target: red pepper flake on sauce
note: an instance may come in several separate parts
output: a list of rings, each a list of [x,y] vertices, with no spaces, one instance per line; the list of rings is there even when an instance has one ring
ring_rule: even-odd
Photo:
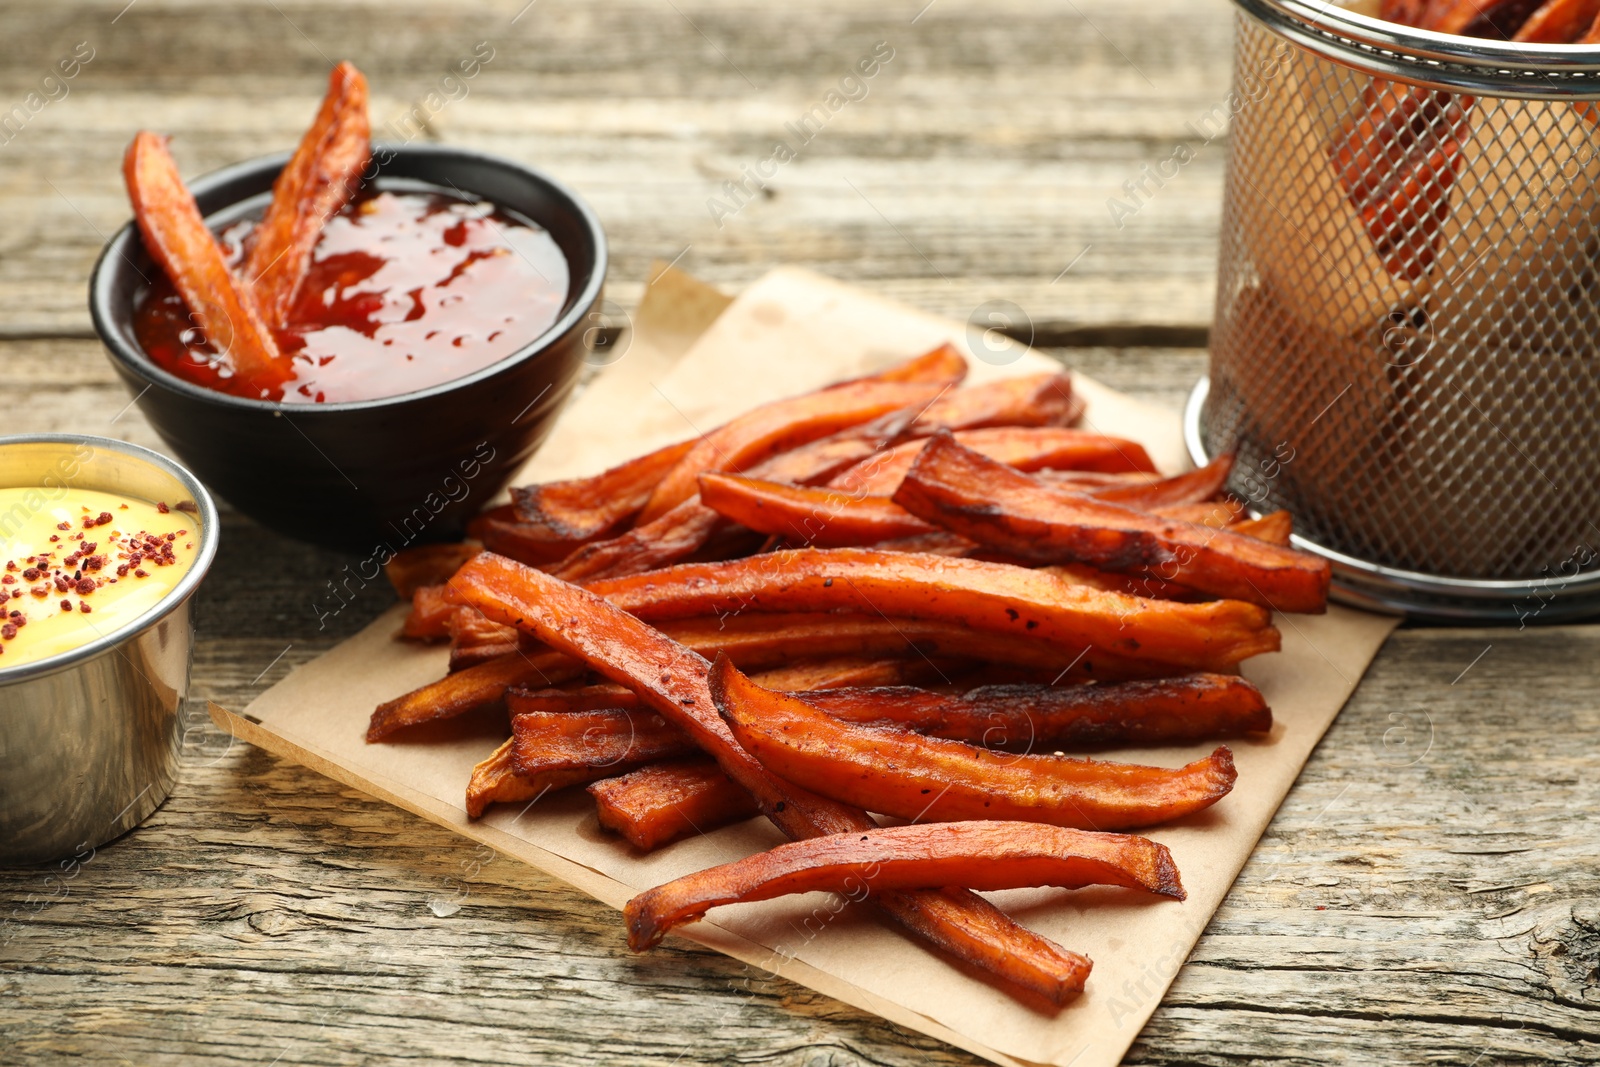
[[[120,530],[108,526],[115,520],[112,511],[83,509],[78,521],[84,530],[107,526],[102,536],[88,537],[82,531],[65,534],[66,545],[7,560],[0,570],[0,648],[13,641],[28,620],[20,610],[5,611],[8,602],[30,593],[35,602],[35,618],[41,610],[47,619],[59,613],[93,614],[97,603],[107,611],[116,605],[95,599],[95,594],[122,578],[150,579],[153,567],[167,567],[181,563],[177,553],[181,538],[190,535],[187,528],[178,531]],[[27,640],[12,649],[13,657],[37,655]],[[58,640],[60,631],[45,627],[46,640]],[[50,541],[60,543],[64,537],[50,534]],[[193,549],[193,541],[181,541],[183,547]],[[159,510],[170,515],[176,508],[166,507]],[[107,508],[124,507],[107,500]]]

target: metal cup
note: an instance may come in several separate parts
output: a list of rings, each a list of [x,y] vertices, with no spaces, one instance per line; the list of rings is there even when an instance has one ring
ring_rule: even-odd
[[[81,854],[135,827],[162,803],[176,780],[180,741],[180,712],[187,694],[193,643],[191,600],[215,556],[220,533],[215,507],[203,486],[181,466],[145,448],[106,438],[54,434],[0,437],[0,487],[37,486],[59,498],[64,488],[102,491],[145,501],[192,502],[198,531],[195,563],[166,597],[140,618],[74,649],[38,661],[0,668],[0,865],[25,865]],[[0,530],[10,517],[0,512]]]

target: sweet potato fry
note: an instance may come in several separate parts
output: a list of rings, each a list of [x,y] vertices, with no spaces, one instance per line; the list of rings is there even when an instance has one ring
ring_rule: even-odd
[[[1136,744],[1165,745],[1240,737],[1271,730],[1272,714],[1257,688],[1239,676],[1201,673],[1160,680],[1141,680],[1095,685],[989,684],[963,692],[922,689],[907,686],[902,668],[913,661],[866,661],[830,660],[752,674],[754,684],[798,698],[834,718],[865,725],[894,727],[991,748],[1032,751]],[[592,685],[569,689],[511,690],[505,700],[513,715],[535,712],[576,716],[593,710],[634,709],[638,701],[632,692],[614,685]]]
[[[641,509],[663,477],[681,460],[695,444],[693,439],[669,445],[616,466],[595,476],[512,488],[517,519],[550,535],[550,540],[579,543],[607,534]]]
[[[288,358],[282,355],[262,313],[249,291],[240,287],[228,270],[221,248],[206,225],[192,196],[184,185],[166,145],[166,138],[141,130],[128,147],[124,161],[124,177],[134,214],[147,251],[173,284],[208,343],[229,362],[237,375],[268,387],[280,384],[292,374]]]
[[[805,661],[754,674],[764,684],[787,689],[819,690],[845,686],[892,686],[941,682],[971,666],[971,661],[948,657],[932,658],[913,656],[898,658],[877,658],[862,656]]]
[[[726,651],[736,663],[753,670],[772,670],[791,665],[808,670],[819,661],[834,661],[841,657],[920,659],[924,657],[939,659],[968,655],[975,659],[999,650],[993,645],[981,645],[969,654],[961,644],[962,632],[952,626],[861,614],[805,613],[754,613],[661,621],[659,628],[675,640],[707,657]],[[1043,656],[1026,657],[1034,664],[1046,660]]]
[[[1421,28],[1431,28],[1441,13],[1454,4],[1455,0],[1380,0],[1379,17],[1391,22]]]
[[[1452,144],[1426,156],[1407,171],[1401,173],[1381,198],[1376,198],[1361,207],[1360,212],[1375,249],[1384,259],[1386,269],[1393,275],[1415,281],[1427,274],[1435,259],[1443,226],[1450,213],[1449,190],[1457,176],[1459,145]]]
[[[718,513],[702,504],[697,496],[692,496],[657,518],[614,537],[583,546],[549,570],[564,580],[582,583],[643,572],[680,561],[700,549],[724,521]]]
[[[836,389],[869,382],[935,384],[944,387],[953,386],[963,380],[968,372],[966,358],[951,344],[946,342],[920,355],[865,376],[834,383],[825,389]]]
[[[1058,393],[1039,390],[1036,396],[1019,395],[1017,388],[996,388],[1007,383],[992,383],[983,386],[944,390],[931,401],[917,403],[841,431],[828,437],[778,454],[757,465],[745,468],[743,473],[768,480],[804,485],[818,484],[895,443],[914,436],[925,436],[938,429],[965,430],[1009,417],[1025,425],[1043,424],[1066,415]]]
[[[654,520],[606,539],[576,548],[551,571],[566,580],[583,582],[624,576],[677,563],[701,552],[729,523],[695,495]],[[788,483],[804,484],[826,478],[870,455],[903,433],[922,407],[903,408],[859,426],[850,427],[831,436],[775,455],[751,468],[753,475]],[[520,559],[538,565],[539,560]]]
[[[428,642],[445,640],[450,637],[449,623],[458,606],[447,597],[447,586],[440,584],[419,587],[412,595],[412,608],[402,627],[401,636],[407,639]]]
[[[976,631],[958,621],[844,612],[750,613],[661,621],[657,627],[676,641],[707,657],[725,651],[741,670],[772,671],[791,664],[798,671],[814,671],[821,660],[824,668],[844,657],[942,663],[960,658],[1049,669],[1053,677],[1062,670],[1061,650],[1043,642],[1016,640],[1012,634]],[[1169,676],[1178,672],[1154,662],[1099,652],[1087,644],[1072,650],[1073,666],[1062,681],[1115,680]],[[783,688],[815,688],[795,680],[785,684]]]
[[[1255,537],[1266,542],[1283,546],[1289,546],[1292,529],[1292,514],[1286,510],[1279,510],[1254,519],[1241,520],[1228,527],[1230,532],[1243,536]]]
[[[866,380],[760,406],[700,438],[658,485],[636,520],[640,525],[653,521],[697,494],[698,475],[709,470],[743,470],[776,454],[831,435],[840,430],[936,397],[943,386],[936,384],[890,382]]]
[[[1238,522],[1244,513],[1243,505],[1235,500],[1222,499],[1202,503],[1170,505],[1150,508],[1133,508],[1151,515],[1217,529],[1225,529]],[[1104,499],[1094,494],[1083,494],[1098,500]]]
[[[1019,644],[1032,640],[1065,652],[1063,666],[1086,648],[1124,656],[1134,654],[1154,663],[1203,670],[1229,669],[1249,656],[1278,649],[1279,637],[1263,608],[1233,600],[1194,605],[1144,600],[1070,584],[1052,575],[1004,564],[861,549],[797,549],[720,563],[685,564],[660,571],[592,584],[591,591],[647,621],[731,613],[853,610],[956,623],[978,632],[1007,635]],[[1242,537],[1257,552],[1273,547]]]
[[[1593,101],[1579,100],[1572,103],[1573,109],[1578,115],[1592,126],[1600,126],[1600,105]],[[1572,43],[1586,45],[1600,45],[1600,13],[1594,20]]]
[[[1469,132],[1467,116],[1471,98],[1453,99],[1447,94],[1377,79],[1364,90],[1360,105],[1327,145],[1327,154],[1351,205],[1361,217],[1374,250],[1392,275],[1414,281],[1424,276],[1432,266],[1444,221],[1450,212],[1450,192],[1457,175],[1461,145]],[[1439,17],[1448,21],[1449,11]]]
[[[326,222],[344,207],[358,187],[371,156],[367,82],[358,70],[348,62],[341,62],[330,74],[328,91],[314,121],[274,183],[272,200],[255,232],[242,271],[267,321],[280,328],[288,324],[295,294],[308,269],[315,244]]]
[[[1152,481],[1111,485],[1101,488],[1086,488],[1082,491],[1099,499],[1141,510],[1186,505],[1195,505],[1211,500],[1221,492],[1234,464],[1234,456],[1226,453],[1202,467],[1174,476]]]
[[[532,685],[550,686],[577,677],[585,669],[571,658],[548,652],[532,654],[519,650],[494,660],[448,675],[444,678],[379,705],[372,715],[366,738],[369,743],[379,741],[406,727],[454,717],[502,700],[509,687]]]
[[[643,709],[604,708],[570,712],[518,711],[508,694],[508,705],[512,710],[512,768],[518,776],[533,779],[549,773],[584,770],[594,771],[589,780],[612,775],[623,769],[647,763],[693,755],[699,750],[682,731],[666,723],[660,716]]]
[[[942,429],[954,431],[1003,426],[1069,426],[1082,415],[1083,405],[1073,392],[1069,373],[1047,373],[1011,378],[950,390],[929,403],[907,430],[908,437],[925,437]]]
[[[880,451],[902,437],[919,408],[911,407],[872,422],[778,454],[746,471],[749,476],[788,484],[809,485],[824,482]]]
[[[503,558],[484,553],[468,563],[451,581],[455,593],[491,617],[528,632],[555,649],[582,660],[588,667],[634,690],[643,703],[683,730],[758,802],[761,811],[792,839],[875,829],[877,825],[863,810],[823,799],[772,776],[738,744],[715,710],[707,682],[710,665],[702,658],[592,593]],[[877,906],[913,934],[1000,978],[1059,1004],[1081,990],[1091,965],[1088,960],[1018,926],[987,901],[968,892],[895,891],[878,897]]]
[[[1029,425],[1042,425],[1077,416],[1070,395],[1070,383],[1053,374],[1034,378],[1014,379],[945,393],[929,403],[913,404],[823,438],[779,453],[746,469],[749,477],[804,486],[825,480],[864,460],[909,433],[924,434],[939,428],[960,429],[1010,419]],[[581,547],[552,571],[564,579],[583,582],[624,576],[680,562],[700,552],[725,523],[713,517],[711,510],[692,497],[657,519],[608,539]],[[499,553],[539,566],[545,560],[507,540],[508,551]]]
[[[628,710],[637,707],[637,698],[631,690],[612,682],[562,687],[514,687],[506,691],[505,698],[507,709],[512,716],[525,713],[573,714],[595,710],[618,709]]]
[[[474,517],[467,525],[467,537],[477,541],[487,550],[531,565],[546,568],[565,560],[586,546],[587,542],[567,539],[555,535],[547,527],[521,521],[514,505],[506,504],[489,509]]]
[[[449,636],[454,643],[470,647],[487,644],[499,644],[517,641],[519,636],[516,630],[488,619],[474,608],[457,605],[448,623]]]
[[[1151,516],[1048,485],[958,445],[949,435],[938,435],[929,442],[897,492],[894,499],[912,513],[978,541],[1038,562],[1082,561],[1107,570],[1154,568],[1156,575],[1212,594],[1288,611],[1313,613],[1325,610],[1331,569],[1325,560],[1248,537],[1206,527]]]
[[[520,652],[520,642],[508,642],[459,647],[452,644],[447,670],[451,674],[484,664]],[[471,709],[463,708],[460,713]]]
[[[566,580],[584,582],[630,575],[680,562],[702,551],[729,523],[696,495],[654,520],[612,537],[581,547],[551,571]],[[876,452],[904,433],[923,406],[918,405],[898,410],[859,426],[850,427],[829,437],[777,454],[751,468],[751,476],[800,486],[830,477]]]
[[[1155,470],[1143,448],[1133,442],[1084,431],[1049,427],[1003,427],[959,432],[956,439],[964,445],[1009,466],[1030,471],[1046,468],[1071,468],[1102,472],[1149,471]],[[866,459],[832,479],[827,487],[863,495],[891,496],[927,441],[918,439]]]
[[[1031,566],[1033,562],[1008,555],[951,532],[930,526],[886,497],[866,496],[833,489],[796,486],[710,473],[702,478],[713,479],[711,493],[724,517],[773,536],[762,552],[791,547],[869,547],[888,552],[918,553]],[[1237,516],[1239,509],[1208,505],[1180,505],[1175,509],[1158,509],[1157,513],[1179,512],[1177,517],[1209,520],[1220,527]],[[1122,588],[1116,585],[1098,585],[1105,589]]]
[[[1070,392],[1070,380],[1064,375],[1051,374],[1000,381],[946,391],[930,402],[909,407],[826,438],[779,454],[764,463],[745,469],[748,476],[797,485],[815,485],[903,439],[926,436],[940,429],[959,431],[996,426],[1024,427],[1066,425],[1080,416],[1080,405]]]
[[[843,688],[788,693],[831,717],[856,724],[901,728],[936,737],[1010,751],[1047,752],[1060,748],[1106,747],[1116,745],[1171,745],[1238,737],[1270,730],[1273,716],[1257,687],[1235,675],[1201,674],[1163,680],[1068,686],[1024,685],[983,686],[957,695],[907,687]],[[750,680],[771,689],[760,676]]]
[[[710,692],[737,741],[773,774],[823,796],[907,820],[1021,819],[1083,829],[1116,830],[1156,825],[1212,806],[1231,790],[1236,776],[1230,751],[1221,746],[1209,757],[1175,770],[1130,764],[1052,756],[998,754],[987,749],[905,731],[847,723],[831,717],[799,699],[757,686],[720,655],[711,673]]]
[[[520,646],[519,634],[514,628],[506,627],[485,618],[473,608],[457,605],[447,624],[451,643],[449,669],[451,673],[519,651]]]
[[[810,544],[826,547],[867,545],[883,540],[932,533],[936,528],[905,511],[886,497],[870,497],[823,488],[803,487],[708,471],[700,477],[700,500],[724,517],[759,532],[779,535],[792,544]]]
[[[982,659],[1041,668],[1065,681],[1158,677],[1180,672],[1157,662],[1095,650],[1086,645],[1074,650],[1063,673],[1061,651],[1044,643],[1020,641],[1005,635],[975,633],[957,623],[864,615],[748,613],[740,616],[674,619],[660,624],[669,637],[705,656],[725,652],[742,668],[759,671],[794,664],[796,672],[845,669],[838,661],[818,667],[817,661],[850,656],[851,680],[833,684],[899,684],[924,680],[923,669],[944,670],[963,660]],[[553,657],[536,641],[525,637],[520,647],[501,649],[497,657],[480,663],[481,656],[463,656],[464,669],[379,706],[373,717],[367,740],[375,742],[405,727],[454,717],[501,700],[510,686],[548,686],[574,678],[578,668],[565,657]],[[785,686],[811,689],[816,685],[790,681]]]
[[[782,690],[818,690],[836,687],[897,687],[930,677],[932,660],[912,659],[875,659],[867,657],[837,657],[804,661],[752,674],[759,685]],[[513,715],[533,711],[562,714],[604,709],[631,709],[638,706],[638,698],[632,691],[611,682],[565,688],[514,688],[506,691],[507,708]]]
[[[641,851],[650,851],[693,833],[703,833],[756,816],[760,810],[749,792],[729,778],[712,759],[701,757],[646,766],[617,777],[590,783],[587,791],[595,798],[599,824],[618,833]]]
[[[1162,475],[1148,472],[1129,472],[1115,473],[1053,469],[1042,469],[1032,472],[1037,477],[1052,484],[1074,487],[1075,491],[1085,492],[1116,486],[1131,486],[1142,485],[1162,480]]]
[[[534,777],[519,776],[515,771],[512,762],[512,740],[508,739],[488,757],[474,767],[467,787],[465,805],[469,817],[477,819],[491,803],[533,801],[549,791],[594,780],[595,773],[587,768],[554,771]]]
[[[550,570],[565,580],[585,582],[628,575],[677,563],[702,551],[729,523],[696,495],[654,520],[607,539],[582,546]],[[783,452],[752,467],[751,475],[784,483],[807,484],[830,476],[872,454],[902,434],[922,408],[915,406],[894,411],[869,423],[847,429],[822,440]]]
[[[552,709],[549,698],[512,689],[505,695],[513,732],[512,762],[516,775],[545,782],[552,773],[590,769],[595,779],[629,766],[692,755],[699,751],[683,732],[633,702],[614,700],[601,707]],[[820,687],[832,685],[898,685],[909,677],[922,679],[927,673],[904,661],[855,661],[829,661],[811,666],[808,674],[791,667],[760,676],[778,684],[797,684]]]
[[[779,453],[744,470],[749,476],[793,484],[808,485],[823,482],[858,462],[905,438],[910,428],[930,407],[929,403],[917,402],[864,423],[848,427],[830,436]]]
[[[1512,39],[1517,42],[1532,43],[1577,43],[1600,16],[1600,0],[1545,0],[1521,25]]]
[[[1198,602],[1215,598],[1186,586],[1156,576],[1147,571],[1136,571],[1121,573],[1102,570],[1083,564],[1056,564],[1037,568],[1042,571],[1053,574],[1070,583],[1110,592],[1114,592],[1142,598],[1183,602]]]
[[[1485,38],[1500,41],[1513,40],[1524,22],[1532,15],[1541,4],[1542,0],[1458,0],[1433,18],[1433,25],[1429,27],[1437,32]]]
[[[785,844],[740,860],[688,875],[634,896],[624,908],[630,948],[641,952],[655,945],[673,928],[700,919],[713,907],[816,891],[834,892],[855,900],[889,889],[934,888],[953,884],[980,891],[1052,885],[1072,889],[1093,885],[1120,886],[1180,900],[1186,897],[1168,848],[1140,836],[1088,832],[1027,822],[986,821],[888,827],[859,834],[841,834]]]
[[[421,586],[442,584],[468,559],[479,551],[478,546],[463,544],[436,544],[403,549],[384,565],[385,574],[399,597],[409,600]]]
[[[968,558],[987,550],[978,543],[946,531],[940,530],[931,533],[883,541],[867,546],[885,552],[899,552],[959,558]],[[770,547],[768,551],[791,546],[782,543]]]

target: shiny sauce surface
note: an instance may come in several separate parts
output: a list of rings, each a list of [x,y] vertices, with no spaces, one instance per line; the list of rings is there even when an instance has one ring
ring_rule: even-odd
[[[455,380],[507,357],[542,334],[560,316],[569,288],[568,266],[559,247],[544,229],[489,204],[435,192],[382,188],[365,190],[324,226],[287,323],[272,324],[281,349],[293,360],[294,378],[277,388],[239,378],[198,325],[166,277],[157,277],[135,309],[135,334],[156,365],[196,385],[251,398],[303,403],[362,401],[398,395]],[[218,233],[229,265],[237,272],[246,256],[255,222],[247,219]]]

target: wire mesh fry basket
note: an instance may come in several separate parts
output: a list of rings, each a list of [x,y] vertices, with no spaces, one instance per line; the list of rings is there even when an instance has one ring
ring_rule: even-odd
[[[1313,0],[1237,0],[1238,41],[1210,374],[1191,396],[1186,422],[1195,459],[1237,449],[1232,488],[1259,510],[1291,509],[1300,546],[1332,559],[1339,600],[1440,618],[1543,621],[1600,612],[1600,102],[1600,47],[1515,45],[1413,30]]]

